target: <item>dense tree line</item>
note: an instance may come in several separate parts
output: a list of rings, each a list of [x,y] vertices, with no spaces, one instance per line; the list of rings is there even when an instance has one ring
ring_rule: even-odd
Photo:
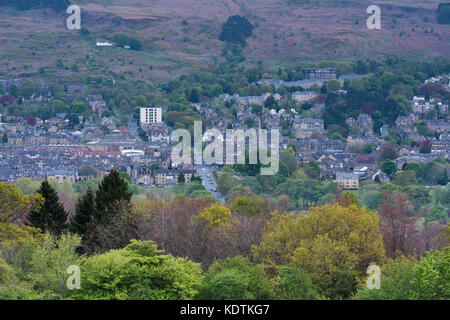
[[[275,204],[247,191],[229,198],[225,206],[210,198],[190,198],[179,196],[170,202],[159,198],[153,200],[131,199],[126,180],[117,171],[113,171],[102,180],[95,192],[90,188],[80,197],[74,214],[65,220],[71,233],[52,227],[43,232],[44,224],[35,227],[24,225],[24,217],[45,216],[48,226],[63,225],[61,216],[51,212],[62,212],[52,186],[46,181],[42,182],[36,195],[21,195],[14,186],[0,184],[0,287],[0,299],[263,299],[448,299],[448,247],[450,243],[449,227],[435,222],[425,224],[422,230],[418,232],[413,199],[425,204],[432,200],[442,206],[450,204],[448,189],[438,189],[428,201],[425,192],[407,186],[407,191],[396,192],[395,185],[384,185],[377,212],[364,206],[364,195],[339,192],[302,212],[290,212],[289,205]],[[382,267],[382,290],[368,291],[365,287],[367,265],[375,263]],[[78,265],[82,269],[82,290],[68,290],[65,285],[68,275],[65,271],[68,265]]]

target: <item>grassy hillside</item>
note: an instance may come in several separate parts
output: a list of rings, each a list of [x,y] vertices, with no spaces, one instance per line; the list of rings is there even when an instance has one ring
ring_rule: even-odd
[[[50,9],[40,9],[25,11],[2,7],[0,14],[0,76],[24,76],[37,73],[42,66],[45,70],[45,74],[61,80],[82,81],[88,73],[121,78],[143,79],[157,81],[194,70],[212,68],[223,59],[222,51],[226,44],[218,40],[222,23],[231,15],[238,14],[246,16],[255,26],[254,33],[243,52],[247,63],[255,63],[259,60],[271,65],[288,65],[296,63],[300,60],[374,58],[385,56],[389,54],[404,54],[418,56],[448,56],[450,52],[450,26],[437,24],[437,7],[441,1],[427,0],[382,0],[377,2],[382,8],[382,30],[368,30],[366,26],[366,8],[373,1],[339,0],[308,1],[304,0],[109,0],[80,1],[76,2],[82,7],[82,26],[89,29],[90,34],[85,36],[65,28],[66,12],[57,13]],[[95,46],[96,40],[112,40],[115,33],[123,33],[141,40],[143,46],[141,52],[116,47],[100,48]]]

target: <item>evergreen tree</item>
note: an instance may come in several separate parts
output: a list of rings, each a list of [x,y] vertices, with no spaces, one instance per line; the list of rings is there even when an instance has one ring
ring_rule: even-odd
[[[132,194],[129,190],[127,181],[121,176],[117,170],[113,170],[106,176],[105,176],[100,184],[95,197],[95,217],[97,221],[102,223],[106,223],[111,220],[114,215],[114,208],[117,208],[117,203],[121,201],[126,201],[129,205],[131,198]]]
[[[44,204],[37,210],[32,210],[28,216],[28,225],[39,228],[43,231],[48,231],[55,234],[61,234],[67,227],[67,221],[68,215],[63,206],[59,203],[59,199],[56,191],[50,184],[47,179],[41,183],[40,187],[37,191],[44,199]]]
[[[91,220],[91,217],[95,212],[94,193],[90,187],[89,187],[84,195],[80,198],[78,200],[76,207],[75,215],[71,217],[70,224],[70,230],[75,233],[77,233],[84,236],[88,229],[88,225]]]
[[[178,183],[183,184],[184,184],[186,180],[185,181],[185,177],[183,173],[180,173],[178,177]]]

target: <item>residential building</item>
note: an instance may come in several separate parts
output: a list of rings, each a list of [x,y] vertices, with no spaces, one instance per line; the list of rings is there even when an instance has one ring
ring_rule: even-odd
[[[339,172],[336,173],[336,178],[335,180],[340,188],[349,189],[358,189],[359,187],[359,175],[355,173]]]
[[[144,108],[140,108],[140,123],[142,127],[155,123],[161,123],[162,121],[162,108],[160,107],[142,107]]]

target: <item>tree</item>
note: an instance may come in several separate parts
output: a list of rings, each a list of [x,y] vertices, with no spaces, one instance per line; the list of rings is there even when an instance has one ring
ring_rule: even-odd
[[[2,143],[8,143],[8,136],[6,132],[4,132],[2,136]]]
[[[264,105],[264,107],[270,109],[274,109],[278,111],[279,107],[278,108],[278,104],[273,95],[271,95],[265,100]]]
[[[193,88],[190,92],[189,97],[189,101],[194,103],[198,103],[200,101],[199,90],[197,88]]]
[[[417,260],[412,257],[407,257],[402,255],[393,260],[387,261],[389,262],[382,266],[380,282],[381,286],[380,289],[368,289],[363,281],[364,289],[359,290],[355,297],[360,300],[407,300],[411,299],[411,293],[414,288],[411,282],[414,277],[414,273],[413,269]]]
[[[39,228],[43,231],[48,231],[57,235],[61,234],[67,227],[67,223],[68,215],[63,206],[59,203],[59,199],[56,191],[50,184],[46,178],[41,184],[40,188],[36,191],[45,199],[43,205],[38,208],[35,208],[31,210],[28,216],[28,225]]]
[[[183,173],[180,173],[178,177],[178,183],[180,184],[184,184],[186,180],[185,181],[185,177]]]
[[[231,213],[230,209],[222,205],[218,204],[212,204],[211,206],[202,210],[199,215],[200,220],[206,222],[206,225],[210,228],[217,228],[221,226],[230,222],[231,217]]]
[[[231,211],[235,213],[239,213],[241,215],[254,216],[268,214],[269,204],[267,200],[264,200],[259,197],[250,197],[238,196],[234,201],[231,206]]]
[[[228,20],[222,25],[222,29],[221,34],[219,40],[244,45],[247,38],[251,36],[254,27],[247,19],[246,17],[242,17],[238,15],[228,17]]]
[[[381,170],[389,176],[391,177],[397,170],[397,166],[396,166],[395,162],[392,161],[388,159],[383,162],[381,166]]]
[[[439,221],[446,222],[448,215],[447,211],[444,206],[440,205],[439,205],[432,207],[428,212],[425,218],[427,222],[435,221]]]
[[[224,260],[215,262],[209,269],[200,288],[196,299],[205,300],[254,300],[269,299],[270,295],[270,283],[265,275],[262,266],[252,264],[247,258],[239,257],[229,258]]]
[[[425,257],[418,261],[412,257],[401,256],[383,266],[381,278],[381,288],[377,290],[362,289],[356,296],[357,299],[380,300],[447,300],[450,295],[450,288],[448,284],[448,278],[450,270],[449,260],[450,248],[448,247],[439,251],[433,250],[426,253]]]
[[[29,99],[32,95],[38,91],[38,86],[32,80],[28,79],[26,79],[21,85],[19,90],[20,94],[24,96],[27,99]]]
[[[56,299],[67,298],[71,293],[67,286],[67,280],[70,275],[67,272],[68,267],[72,265],[80,266],[84,259],[75,252],[81,242],[81,236],[70,234],[64,234],[56,236],[46,232],[43,240],[39,245],[35,247],[31,255],[30,270],[29,278],[38,292],[42,293],[47,299]]]
[[[320,168],[316,162],[312,161],[309,162],[300,164],[302,165],[300,166],[310,179],[315,179],[319,178],[322,170]]]
[[[359,277],[365,273],[367,266],[371,263],[380,263],[384,261],[384,253],[382,235],[379,229],[379,218],[377,213],[360,207],[355,204],[345,207],[335,204],[328,204],[323,206],[310,208],[308,214],[302,214],[297,218],[293,215],[284,215],[275,212],[268,223],[260,245],[254,248],[254,258],[270,267],[288,265],[303,268],[311,277],[313,281],[319,288],[321,294],[330,298],[344,298],[350,296],[356,291]]]
[[[404,194],[384,193],[385,201],[380,205],[379,210],[383,223],[381,227],[383,234],[384,245],[388,256],[395,259],[400,254],[408,255],[413,253],[414,247],[416,242],[415,235],[415,227],[408,216],[413,208],[412,204]]]
[[[185,258],[177,258],[170,255],[163,254],[152,241],[140,241],[132,240],[130,244],[122,249],[112,250],[100,255],[90,256],[81,266],[81,272],[84,276],[81,290],[77,290],[73,298],[84,300],[107,300],[111,299],[128,300],[183,300],[192,299],[197,293],[197,287],[201,284],[202,276],[200,265],[192,262]]]
[[[226,172],[225,172],[221,174],[220,174],[217,180],[217,188],[219,192],[223,195],[227,195],[227,194],[231,188],[235,185],[236,181],[236,178],[235,178],[230,174]]]
[[[24,225],[20,227],[10,222],[0,222],[0,260],[3,260],[7,263],[13,265],[18,268],[18,271],[22,271],[23,267],[29,265],[29,248],[35,244],[39,244],[43,237],[43,235],[40,230],[35,228]]]
[[[131,199],[132,193],[128,189],[128,185],[127,181],[123,178],[117,170],[111,170],[109,174],[105,176],[100,184],[95,196],[95,220],[102,223],[106,224],[112,219],[115,214],[114,209],[117,204],[123,200],[127,204],[129,204]]]
[[[41,296],[31,288],[31,284],[24,282],[17,278],[16,272],[12,266],[6,263],[0,257],[0,300],[32,300],[44,298]]]
[[[298,164],[298,162],[295,156],[295,153],[292,147],[288,147],[284,153],[283,151],[280,155],[280,160],[288,167],[289,171],[289,175],[291,175],[296,171]]]
[[[447,171],[446,166],[442,164],[435,161],[426,164],[420,172],[419,177],[423,179],[427,183],[435,185],[435,184],[446,185],[448,180]]]
[[[44,199],[39,195],[22,195],[15,186],[10,185],[2,182],[0,185],[0,222],[18,223],[22,223],[25,219],[29,212],[33,210],[38,210],[43,203]]]
[[[393,160],[397,158],[398,156],[397,152],[395,148],[390,142],[383,144],[379,156],[380,161],[383,161],[389,159],[389,160]]]
[[[429,251],[414,268],[414,277],[411,282],[413,289],[411,293],[413,299],[422,300],[448,300],[450,296],[450,287],[449,283],[450,267],[450,247],[447,247],[439,251],[435,250]]]
[[[307,272],[300,268],[291,267],[287,266],[278,267],[277,272],[279,278],[274,287],[275,294],[275,298],[281,300],[311,300],[318,299],[319,295],[319,291],[316,285],[315,286]]]
[[[416,126],[417,128],[418,133],[422,136],[427,137],[432,137],[434,136],[434,132],[430,130],[426,122],[422,121],[419,121]]]
[[[371,154],[373,152],[374,148],[372,144],[366,144],[365,146],[364,144],[363,151],[363,152],[367,154]]]
[[[89,186],[87,190],[83,196],[79,198],[77,204],[76,203],[75,215],[71,217],[70,222],[70,228],[71,232],[77,233],[80,235],[85,236],[88,230],[89,223],[91,222],[91,219],[95,212],[95,206],[94,193]]]
[[[417,185],[418,183],[415,171],[411,170],[408,170],[401,173],[395,175],[394,178],[393,183],[397,185],[404,186],[413,185]]]
[[[335,92],[341,89],[341,84],[339,80],[335,79],[332,79],[328,81],[327,86],[327,92],[330,93]]]

